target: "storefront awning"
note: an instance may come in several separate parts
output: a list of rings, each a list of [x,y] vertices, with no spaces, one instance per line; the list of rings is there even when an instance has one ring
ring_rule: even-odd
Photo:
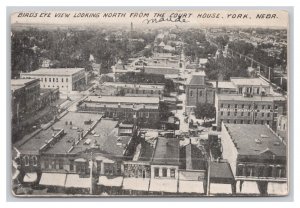
[[[62,173],[42,173],[42,175],[39,183],[40,185],[51,186],[55,186],[64,187],[65,185],[66,178],[66,174]]]
[[[259,195],[260,193],[258,188],[257,183],[256,181],[244,181],[241,186],[241,184],[240,180],[238,183],[237,181],[236,189],[237,191],[235,192],[242,194],[252,194]],[[241,187],[241,191],[240,188],[240,186]]]
[[[149,191],[158,192],[164,192],[173,193],[177,193],[177,180],[175,179],[152,179],[151,178]]]
[[[231,184],[227,184],[215,183],[211,183],[210,186],[210,194],[232,194],[232,189]]]
[[[286,182],[282,183],[274,182],[269,182],[268,184],[268,188],[267,190],[268,194],[273,195],[287,195],[288,193],[288,187]]]
[[[121,187],[125,190],[131,190],[144,191],[148,191],[149,189],[149,185],[150,179],[148,178],[124,178],[123,183],[123,187]]]
[[[123,178],[124,177],[118,176],[119,177],[114,177],[100,176],[99,178],[98,185],[101,185],[109,187],[120,187],[122,186]]]
[[[111,163],[112,164],[116,162],[112,160],[102,156],[96,156],[95,159],[97,161],[102,161],[104,163]]]
[[[203,181],[185,181],[179,180],[179,187],[178,192],[181,193],[195,193],[204,194],[204,192]]]
[[[68,174],[66,178],[66,180],[65,187],[68,188],[90,188],[91,186],[91,179],[89,178],[80,178],[78,174]]]
[[[31,172],[33,173],[26,173],[23,179],[24,182],[31,183],[36,181],[37,179],[37,173],[35,172]]]
[[[87,160],[83,158],[78,158],[73,161],[77,162],[87,162]]]

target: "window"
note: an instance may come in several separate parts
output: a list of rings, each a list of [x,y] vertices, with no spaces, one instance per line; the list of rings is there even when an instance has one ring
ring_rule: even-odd
[[[261,116],[264,117],[264,113],[261,113]]]
[[[58,82],[58,78],[56,78],[56,82]]]
[[[248,116],[250,116],[250,112],[248,112]]]
[[[271,109],[271,105],[268,105],[268,109]],[[278,106],[275,106],[275,110],[277,107]]]
[[[193,97],[193,91],[190,91],[190,97]]]
[[[221,116],[223,116],[223,111],[221,111]]]
[[[37,166],[37,157],[35,156],[32,157],[33,162],[33,166]]]
[[[223,106],[225,105],[221,104],[221,108],[223,108]]]
[[[154,168],[154,175],[155,177],[159,177],[159,168]]]
[[[146,112],[146,118],[149,118],[150,115],[149,112]]]
[[[278,107],[276,104],[274,107],[275,110],[279,108]]]
[[[244,108],[244,104],[242,104],[241,106],[242,110]]]
[[[61,82],[64,82],[64,79],[62,77]]]
[[[200,91],[199,94],[200,97],[202,97],[202,91]]]
[[[45,169],[48,169],[49,167],[49,159],[45,159],[44,163],[45,165]]]
[[[252,123],[250,122],[252,121],[248,120],[248,124]]]
[[[237,112],[234,112],[234,116],[237,116]]]
[[[255,117],[257,117],[257,113],[255,113]]]
[[[162,175],[163,177],[167,177],[167,168],[163,168],[162,171]]]
[[[175,169],[170,169],[170,176],[171,178],[175,178]]]
[[[69,164],[70,171],[74,171],[74,160],[70,160],[70,166]],[[98,166],[97,167],[98,169]]]
[[[262,105],[262,109],[266,108],[265,107],[265,105]]]
[[[59,169],[63,169],[63,160],[61,159],[59,159]]]
[[[235,108],[237,108],[237,104],[235,104]]]
[[[55,78],[53,78],[53,82],[55,82]]]
[[[227,115],[230,116],[230,112],[228,110]]]
[[[66,78],[66,82],[68,82],[68,78]]]
[[[243,164],[238,164],[237,169],[237,176],[244,176],[246,175],[245,171],[246,173],[245,169],[245,165]]]
[[[244,116],[244,112],[241,112],[241,116]]]
[[[230,104],[228,104],[228,108],[230,108]]]
[[[45,82],[47,82],[47,78],[45,78]]]
[[[253,166],[247,166],[246,168],[246,172],[247,176],[253,176],[254,174],[254,170],[253,172],[254,168]]]
[[[238,123],[236,122],[238,121],[234,120],[234,124]]]
[[[267,113],[267,117],[270,117],[270,113]]]
[[[248,105],[248,109],[251,109],[251,105]]]
[[[151,94],[153,94],[153,90],[151,90]]]
[[[241,120],[241,124],[244,124],[244,122],[245,121]]]
[[[24,157],[25,162],[25,166],[29,166],[29,157],[27,156]]]

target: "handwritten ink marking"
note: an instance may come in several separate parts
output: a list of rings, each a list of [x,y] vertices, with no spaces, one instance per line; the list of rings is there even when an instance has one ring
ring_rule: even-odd
[[[168,22],[184,23],[188,23],[189,21],[188,22],[185,18],[181,18],[181,16],[179,16],[175,18],[171,17],[165,18],[162,17],[158,18],[146,19],[145,19],[141,22],[145,22],[147,24],[153,23]]]

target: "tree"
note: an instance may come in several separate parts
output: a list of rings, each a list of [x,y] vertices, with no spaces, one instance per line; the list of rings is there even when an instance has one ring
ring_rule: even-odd
[[[195,110],[195,115],[197,119],[204,119],[204,123],[206,119],[208,119],[215,118],[216,112],[214,105],[209,103],[198,103]]]

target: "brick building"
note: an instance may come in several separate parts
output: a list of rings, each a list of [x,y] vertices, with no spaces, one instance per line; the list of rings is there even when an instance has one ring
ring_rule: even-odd
[[[159,97],[135,97],[113,96],[104,96],[100,97],[96,96],[89,96],[78,105],[78,110],[84,112],[92,112],[103,113],[105,117],[115,118],[115,119],[129,123],[133,123],[135,118],[137,123],[142,127],[159,127],[160,116]]]
[[[221,141],[223,149],[222,155],[229,163],[236,181],[237,194],[275,194],[284,195],[288,193],[287,186],[287,147],[280,137],[279,137],[270,128],[265,125],[228,124],[223,123],[222,128]]]
[[[40,81],[40,87],[43,88],[58,88],[60,92],[66,92],[82,90],[86,84],[86,80],[85,69],[83,68],[42,68],[37,70],[29,72],[21,72],[20,75],[21,78],[30,78],[39,79]]]
[[[211,84],[206,83],[205,78],[206,76],[204,71],[198,71],[200,72],[195,72],[190,75],[192,76],[188,78],[186,86],[186,112],[188,113],[192,111],[196,107],[198,103],[208,103],[213,104],[214,100],[215,92]]]

